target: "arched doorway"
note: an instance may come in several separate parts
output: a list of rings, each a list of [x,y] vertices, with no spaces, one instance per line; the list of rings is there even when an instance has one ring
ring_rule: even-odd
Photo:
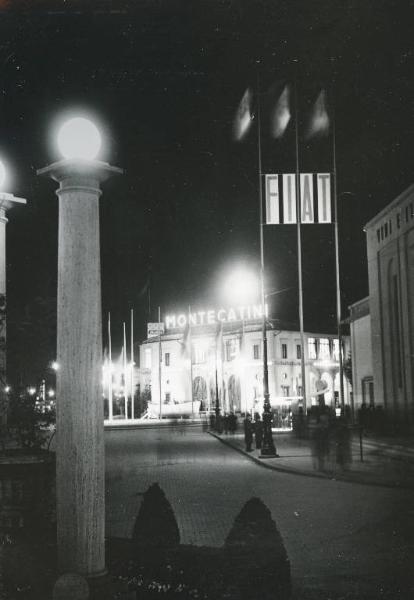
[[[241,412],[241,397],[240,380],[233,375],[229,376],[228,385],[229,407],[229,411],[236,412]]]

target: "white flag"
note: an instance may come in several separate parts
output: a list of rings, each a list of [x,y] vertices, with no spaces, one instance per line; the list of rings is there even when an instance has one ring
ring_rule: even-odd
[[[306,137],[309,139],[310,137],[327,135],[329,132],[330,121],[327,109],[326,93],[325,90],[322,90],[319,95],[313,107],[309,124]]]
[[[276,138],[280,138],[284,133],[289,123],[291,116],[289,103],[290,97],[290,91],[288,86],[285,87],[276,104],[271,114],[271,133],[272,137]]]
[[[246,134],[250,127],[253,117],[251,110],[252,102],[252,91],[248,87],[242,98],[238,108],[236,114],[234,121],[233,129],[234,139],[239,142]]]

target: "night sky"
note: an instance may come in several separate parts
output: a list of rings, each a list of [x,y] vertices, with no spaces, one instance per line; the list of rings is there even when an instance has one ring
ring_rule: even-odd
[[[340,197],[340,242],[344,316],[348,305],[368,293],[364,224],[412,182],[413,63],[411,2],[374,0],[257,1],[253,2],[156,0],[127,2],[0,2],[0,134],[0,152],[13,171],[12,193],[28,198],[28,205],[10,210],[7,233],[8,335],[9,380],[36,384],[55,355],[55,318],[57,267],[57,201],[54,183],[37,177],[36,170],[59,158],[52,141],[52,126],[61,113],[75,107],[88,111],[105,129],[106,151],[102,158],[127,170],[124,176],[105,183],[101,206],[103,316],[111,310],[115,346],[120,346],[122,323],[135,308],[135,338],[144,338],[147,320],[155,320],[159,304],[163,313],[177,309],[211,307],[222,303],[217,285],[225,269],[242,259],[254,269],[259,266],[259,222],[256,120],[246,140],[237,145],[232,139],[232,117],[247,86],[254,86],[259,69],[262,97],[263,172],[292,172],[295,167],[293,123],[281,141],[270,140],[268,109],[276,92],[297,75],[301,132],[320,88],[327,89],[336,113],[337,135],[338,192],[351,192]],[[303,227],[305,330],[335,330],[334,250],[332,225]],[[298,327],[296,227],[276,225],[265,230],[266,273],[268,290],[290,289],[272,299],[271,314],[285,326]],[[300,171],[332,171],[331,138],[300,144]]]

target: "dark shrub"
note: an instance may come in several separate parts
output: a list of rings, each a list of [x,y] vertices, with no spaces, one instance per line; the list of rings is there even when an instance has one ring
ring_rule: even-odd
[[[290,579],[290,566],[286,550],[283,541],[269,510],[259,498],[252,498],[246,502],[236,519],[227,537],[224,548],[229,576],[228,581],[237,581],[243,599],[257,598],[279,600],[289,598],[291,590]]]
[[[165,549],[177,546],[180,542],[180,536],[178,527],[173,510],[163,491],[157,483],[153,483],[143,495],[143,501],[136,519],[133,532],[133,540],[135,545],[151,549]]]

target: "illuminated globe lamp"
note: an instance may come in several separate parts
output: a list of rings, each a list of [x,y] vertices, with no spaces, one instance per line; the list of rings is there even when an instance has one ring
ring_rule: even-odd
[[[63,159],[37,171],[39,175],[49,177],[60,184],[56,192],[59,200],[58,265],[57,321],[56,393],[58,398],[56,420],[58,434],[56,446],[56,474],[58,565],[61,572],[77,573],[89,577],[98,577],[106,572],[105,567],[104,523],[105,519],[104,482],[104,420],[102,396],[102,334],[99,217],[99,199],[102,193],[100,185],[111,176],[122,174],[122,170],[97,159],[102,147],[101,133],[93,122],[83,116],[74,116],[61,124],[57,134],[57,145]]]
[[[0,382],[6,382],[6,227],[8,220],[6,214],[11,207],[16,204],[25,204],[27,200],[15,196],[11,193],[5,191],[10,182],[5,164],[0,158]],[[5,426],[7,422],[8,402],[8,396],[3,385],[0,389],[0,426]]]
[[[97,157],[101,147],[102,142],[100,132],[93,122],[83,117],[77,117],[67,120],[60,128],[57,139],[59,149],[63,157],[67,159],[76,159],[93,160]]]

